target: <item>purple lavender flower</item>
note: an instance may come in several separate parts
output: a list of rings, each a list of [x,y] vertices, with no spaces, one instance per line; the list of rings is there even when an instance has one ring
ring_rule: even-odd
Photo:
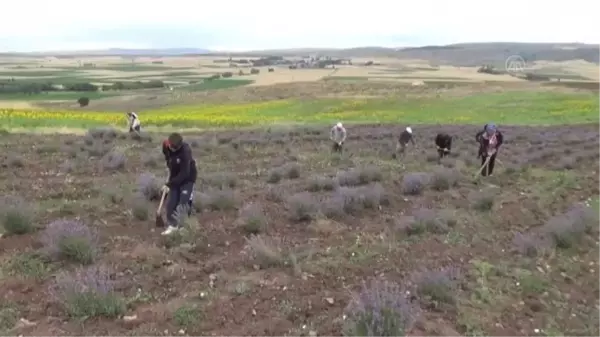
[[[137,181],[138,192],[147,200],[150,201],[158,200],[160,197],[160,184],[156,176],[151,173],[142,173],[139,177]]]
[[[72,273],[62,273],[57,276],[54,283],[50,287],[50,294],[55,300],[61,304],[69,315],[73,317],[96,317],[100,316],[111,317],[116,317],[122,314],[125,308],[123,301],[117,295],[114,291],[114,285],[107,268],[93,267],[79,269]]]
[[[96,232],[80,222],[72,220],[56,220],[48,225],[43,233],[40,240],[44,246],[46,253],[55,258],[64,258],[84,264],[92,263],[97,253],[98,243],[98,237]]]
[[[383,281],[375,281],[369,286],[363,285],[362,291],[354,297],[346,309],[347,320],[344,333],[348,336],[404,336],[412,327],[419,313],[419,307],[406,298],[405,292],[399,285]]]

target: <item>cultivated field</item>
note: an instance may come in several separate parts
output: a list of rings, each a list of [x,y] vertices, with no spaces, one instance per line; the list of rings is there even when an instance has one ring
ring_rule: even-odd
[[[2,174],[4,237],[0,241],[2,268],[0,320],[4,333],[35,335],[170,335],[174,334],[257,335],[337,335],[361,322],[361,310],[390,306],[406,319],[406,333],[434,335],[598,335],[598,224],[596,213],[598,190],[598,124],[585,126],[502,127],[507,140],[494,176],[483,180],[472,178],[478,166],[472,137],[480,126],[414,126],[418,145],[402,159],[392,159],[393,139],[399,128],[382,126],[351,126],[346,154],[331,156],[326,128],[216,132],[187,135],[199,164],[200,175],[195,198],[195,212],[183,236],[165,240],[154,229],[153,209],[164,170],[159,147],[159,135],[137,140],[108,129],[94,129],[84,136],[37,136],[3,135],[3,142],[12,151],[4,160]],[[439,129],[457,135],[452,156],[438,165],[430,140]],[[388,290],[380,300],[370,282],[379,278],[395,282],[406,289]],[[351,308],[352,294],[367,282],[366,308]]]
[[[143,82],[160,80],[173,89],[126,90],[85,93],[92,101],[86,109],[99,110],[122,110],[158,108],[173,104],[205,102],[206,97],[230,88],[238,88],[209,101],[220,103],[265,100],[281,97],[302,97],[335,93],[353,96],[360,95],[391,95],[412,86],[426,87],[420,90],[433,91],[450,86],[463,85],[479,86],[498,85],[527,86],[531,84],[524,80],[507,75],[496,75],[477,72],[478,67],[465,67],[436,64],[428,61],[382,57],[349,58],[353,65],[338,65],[322,69],[290,69],[287,65],[254,67],[250,65],[228,62],[228,58],[215,56],[175,57],[145,57],[92,56],[76,58],[38,57],[0,57],[0,82],[10,81],[43,83],[50,82],[56,85],[65,85],[84,82],[100,86],[112,85],[118,82]],[[529,64],[528,71],[562,80],[558,85],[598,87],[599,73],[598,65],[581,60],[562,61],[564,62],[542,61]],[[31,95],[23,94],[0,94],[0,107],[13,108],[28,104],[34,106],[71,109],[79,107],[76,100],[84,94],[76,92],[49,92],[44,94]],[[232,77],[215,80],[206,80],[212,75],[232,72]],[[259,70],[259,74],[251,74],[251,69]],[[345,88],[341,92],[330,87]],[[245,60],[255,60],[259,57],[249,57]],[[292,62],[300,57],[289,57]]]
[[[47,81],[67,85],[81,82],[109,85],[121,81],[164,80],[171,88],[103,91],[88,93],[63,91],[34,94],[0,94],[0,138],[5,148],[0,160],[0,335],[385,335],[599,335],[599,224],[598,213],[599,136],[598,66],[583,61],[549,62],[534,65],[566,75],[560,81],[532,82],[507,76],[476,73],[476,68],[431,65],[428,61],[385,58],[352,58],[353,64],[327,69],[260,68],[259,74],[249,75],[250,69],[199,57],[138,58],[133,63],[117,56],[81,59],[95,67],[79,67],[77,59],[0,58],[0,80]],[[159,189],[166,175],[159,142],[175,129],[192,145],[199,171],[192,217],[181,216],[186,229],[171,238],[161,237],[153,222]],[[475,177],[480,165],[474,135],[489,121],[497,123],[505,138],[493,177]],[[330,153],[329,126],[344,121],[350,135],[343,155]],[[455,136],[451,156],[438,163],[433,138],[442,130]],[[404,157],[393,156],[396,138],[410,124],[417,140]],[[137,111],[142,121],[142,136],[125,134],[124,111]],[[206,82],[208,76],[229,71],[235,76]],[[76,100],[85,94],[91,102],[82,108]]]

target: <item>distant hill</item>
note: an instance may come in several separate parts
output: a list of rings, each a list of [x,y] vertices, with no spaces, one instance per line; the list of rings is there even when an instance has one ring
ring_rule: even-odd
[[[419,59],[442,65],[465,66],[478,66],[489,64],[498,67],[503,66],[506,59],[512,55],[519,55],[529,62],[544,60],[553,61],[584,60],[596,64],[600,64],[600,45],[594,44],[568,43],[527,43],[505,42],[487,42],[483,43],[466,43],[438,46],[428,46],[405,48],[364,47],[345,49],[327,49],[305,48],[278,50],[270,50],[239,52],[213,52],[209,50],[200,48],[141,49],[112,49],[92,51],[65,51],[34,53],[0,53],[0,56],[29,56],[33,57],[46,56],[198,56],[206,55],[219,56],[251,57],[268,56],[307,56],[317,54],[325,56],[348,58],[357,57],[390,57],[402,59]]]
[[[132,49],[110,48],[112,49],[99,50],[77,51],[60,51],[42,52],[20,53],[0,53],[0,56],[29,56],[33,57],[46,56],[124,56],[178,56],[192,54],[200,55],[209,53],[209,49],[193,48],[176,48],[154,49]]]
[[[467,66],[479,66],[485,64],[490,64],[496,66],[503,66],[506,59],[512,55],[519,55],[527,61],[563,61],[580,59],[593,63],[599,64],[600,45],[594,44],[566,43],[523,43],[501,42],[491,42],[487,43],[466,43],[438,46],[429,46],[405,48],[362,47],[347,49],[303,49],[255,51],[240,53],[233,53],[229,55],[241,55],[254,56],[275,55],[288,56],[297,55],[318,54],[330,56],[347,58],[354,57],[391,57],[403,59],[419,59],[442,65]]]

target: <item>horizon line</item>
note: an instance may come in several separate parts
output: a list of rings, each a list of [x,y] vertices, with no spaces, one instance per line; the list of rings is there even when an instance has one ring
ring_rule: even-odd
[[[218,53],[230,53],[234,54],[245,53],[255,53],[280,52],[300,50],[311,51],[327,50],[334,51],[340,51],[358,49],[367,49],[371,48],[386,49],[393,51],[399,51],[407,49],[414,49],[432,47],[446,47],[475,44],[528,44],[551,45],[568,45],[593,46],[600,47],[600,43],[572,42],[529,42],[507,41],[475,41],[473,42],[462,42],[447,44],[430,44],[407,46],[389,47],[387,46],[367,45],[341,48],[339,47],[303,47],[281,48],[259,49],[234,50],[230,49],[214,49],[203,47],[181,47],[133,48],[113,47],[101,49],[74,49],[60,50],[38,51],[12,51],[0,52],[0,55],[11,54],[61,54],[93,52],[128,51],[165,51],[186,49],[195,50],[202,50],[205,54]]]

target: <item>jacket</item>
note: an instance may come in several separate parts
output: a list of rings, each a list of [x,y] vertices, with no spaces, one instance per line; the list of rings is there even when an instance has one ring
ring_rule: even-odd
[[[182,146],[176,151],[171,151],[168,146],[168,142],[163,142],[162,151],[169,170],[169,179],[166,185],[170,188],[177,187],[190,182],[195,183],[197,178],[197,169],[195,160],[193,158],[191,149],[188,143],[183,142]]]
[[[503,141],[503,136],[500,131],[496,131],[495,135],[496,137],[496,143],[494,147],[490,149],[490,139],[485,131],[481,131],[476,134],[475,139],[479,143],[480,147],[479,148],[478,157],[485,157],[489,151],[493,149],[498,150],[501,145],[502,145]]]

